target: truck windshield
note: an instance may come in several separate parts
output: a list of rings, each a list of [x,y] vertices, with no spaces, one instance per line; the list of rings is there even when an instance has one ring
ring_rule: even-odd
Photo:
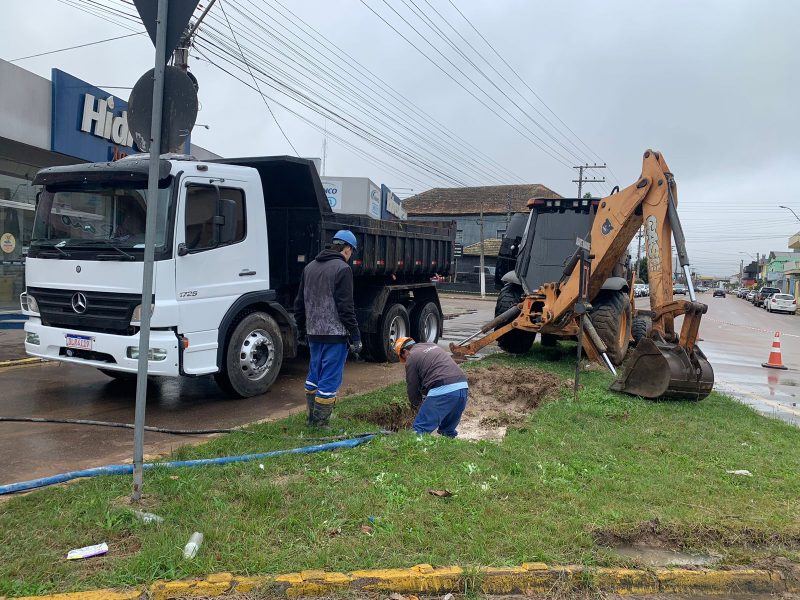
[[[42,192],[37,206],[32,237],[32,248],[56,247],[61,248],[96,247],[100,249],[107,247],[139,250],[144,248],[147,201],[147,190],[133,187],[112,187],[104,186],[95,188],[52,188]],[[169,241],[168,229],[171,195],[171,186],[159,190],[159,198],[155,241],[156,251],[163,250]]]

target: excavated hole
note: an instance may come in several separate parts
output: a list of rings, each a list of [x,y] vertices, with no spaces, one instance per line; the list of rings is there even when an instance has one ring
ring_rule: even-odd
[[[557,398],[562,390],[569,389],[572,384],[551,373],[533,368],[517,368],[498,365],[468,369],[467,376],[470,388],[468,404],[458,428],[459,438],[473,440],[489,439],[494,440],[502,439],[510,426],[524,422],[530,413],[547,400]],[[388,430],[397,431],[410,428],[416,414],[407,404],[391,403],[362,414],[356,414],[357,418],[368,421]]]

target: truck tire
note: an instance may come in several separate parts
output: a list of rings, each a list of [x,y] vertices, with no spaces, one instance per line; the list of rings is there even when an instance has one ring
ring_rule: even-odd
[[[650,317],[645,316],[643,317],[635,317],[632,322],[631,334],[635,345],[642,339],[649,336],[649,334],[652,328],[652,321]]]
[[[535,340],[536,334],[515,329],[513,329],[496,340],[501,349],[511,354],[526,354],[531,348]],[[500,290],[496,303],[495,316],[498,316],[507,310],[520,303],[523,292],[522,287],[517,284],[511,283],[506,283]]]
[[[372,335],[369,346],[369,354],[375,361],[396,363],[400,360],[394,349],[394,343],[400,337],[411,337],[410,319],[407,309],[401,304],[392,304],[387,307],[379,322],[378,332]]]
[[[423,305],[413,310],[410,316],[411,326],[411,337],[417,342],[437,343],[441,336],[442,326],[442,316],[438,307],[435,302],[428,302]]]
[[[252,312],[244,315],[236,321],[227,337],[220,371],[215,374],[215,379],[222,389],[239,398],[249,397],[265,393],[274,382],[281,368],[283,357],[283,342],[279,326],[271,316],[263,312]]]
[[[622,291],[602,291],[592,303],[594,308],[591,314],[591,320],[598,334],[607,347],[607,354],[613,365],[621,365],[628,348],[632,324],[630,299],[627,293]]]
[[[111,378],[118,381],[128,383],[135,382],[137,378],[137,374],[123,371],[119,371],[107,369],[99,368],[98,371]]]

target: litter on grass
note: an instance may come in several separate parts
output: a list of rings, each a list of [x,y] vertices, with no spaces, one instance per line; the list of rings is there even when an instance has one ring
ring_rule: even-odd
[[[67,555],[67,560],[75,560],[88,558],[102,555],[107,553],[109,549],[107,543],[103,542],[103,543],[70,550]]]

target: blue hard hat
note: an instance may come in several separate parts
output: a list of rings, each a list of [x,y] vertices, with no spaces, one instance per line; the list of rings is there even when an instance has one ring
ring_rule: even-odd
[[[343,242],[351,246],[354,250],[357,249],[357,241],[355,235],[351,231],[347,230],[340,230],[334,235],[333,239],[334,241],[338,240]]]

